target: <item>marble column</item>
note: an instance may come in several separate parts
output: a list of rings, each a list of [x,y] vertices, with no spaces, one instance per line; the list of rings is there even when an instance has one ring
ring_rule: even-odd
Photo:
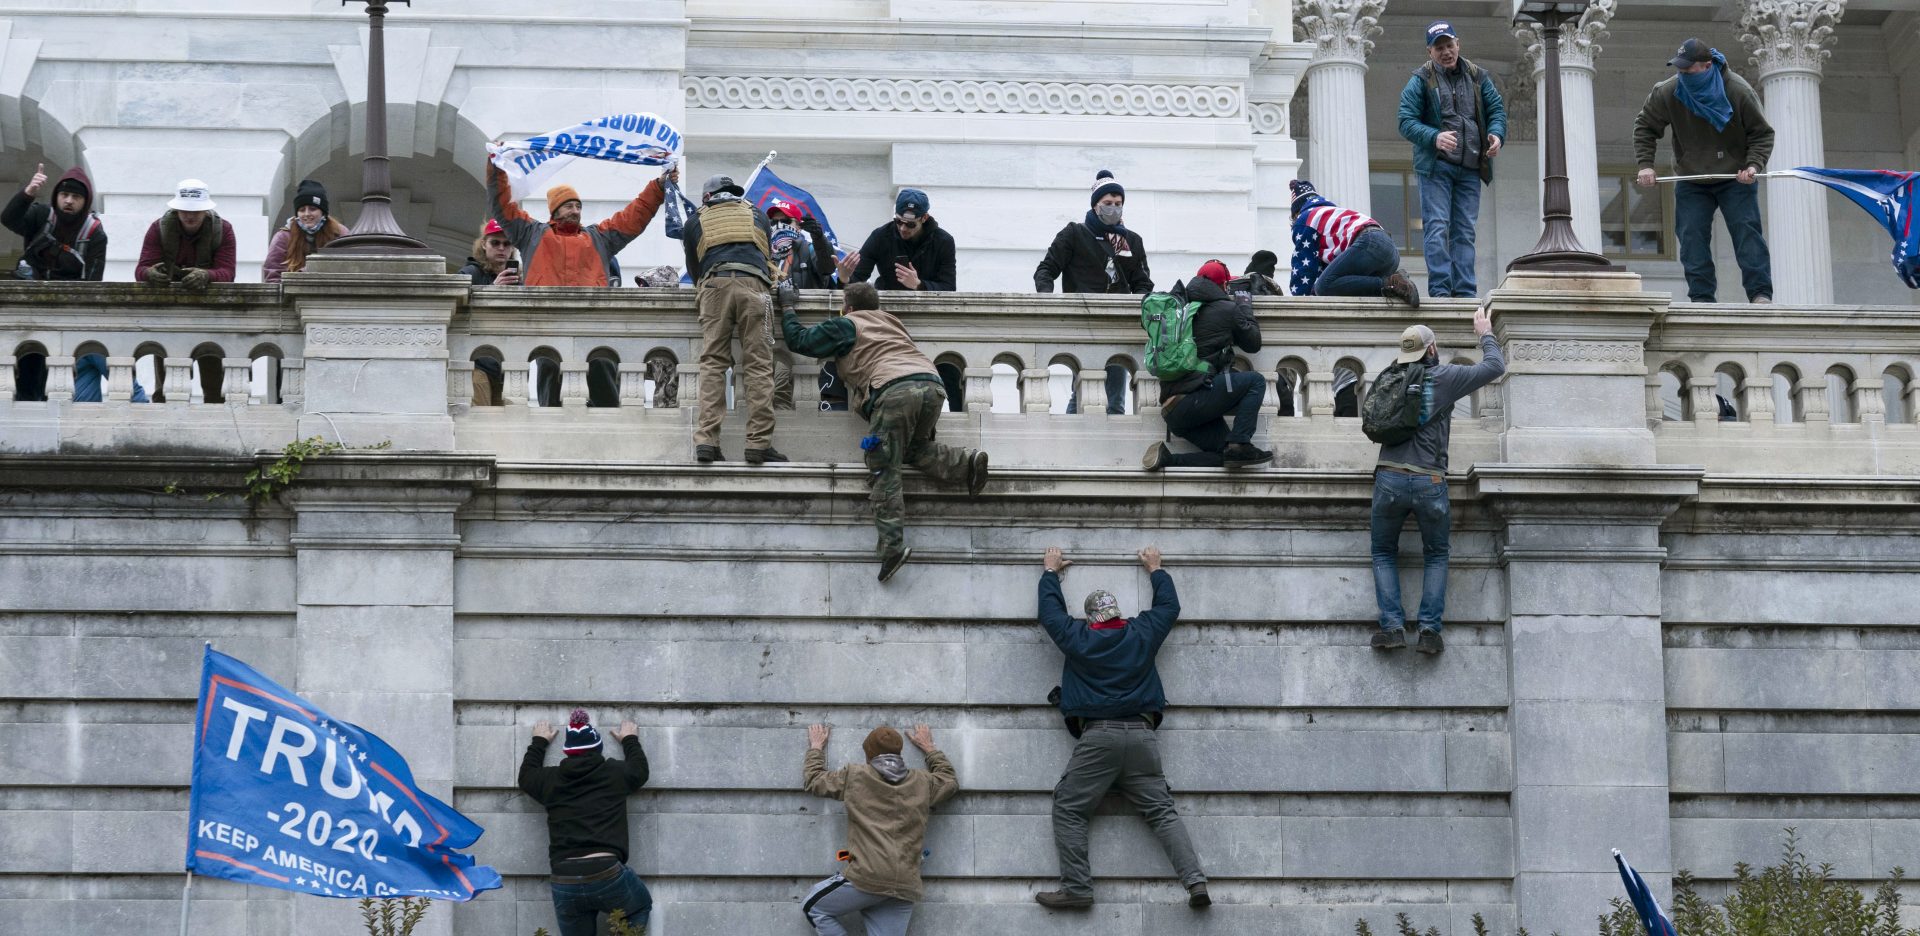
[[[1563,25],[1559,48],[1567,167],[1575,233],[1583,247],[1594,252],[1604,252],[1601,230],[1594,87],[1596,58],[1601,49],[1598,40],[1607,36],[1607,26],[1617,10],[1618,0],[1595,0],[1578,21]],[[1519,75],[1531,74],[1535,83],[1535,101],[1544,100],[1543,41],[1538,24],[1530,23],[1514,26],[1515,35],[1523,44],[1523,60]],[[1539,176],[1545,177],[1545,154],[1542,146],[1539,159]]]
[[[1339,205],[1370,213],[1369,162],[1364,81],[1373,37],[1382,31],[1377,21],[1387,7],[1387,0],[1300,0],[1296,8],[1296,36],[1314,49],[1306,73],[1310,98],[1307,169],[1319,192]]]
[[[1759,71],[1767,118],[1777,134],[1769,170],[1826,164],[1820,90],[1824,60],[1829,56],[1834,30],[1844,12],[1845,0],[1741,0],[1737,25]],[[1766,232],[1772,257],[1772,273],[1777,301],[1798,304],[1831,304],[1834,300],[1832,262],[1826,190],[1820,185],[1788,179],[1768,182]]]

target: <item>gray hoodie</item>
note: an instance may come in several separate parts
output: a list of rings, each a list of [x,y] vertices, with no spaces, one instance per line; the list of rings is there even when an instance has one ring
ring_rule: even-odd
[[[1442,475],[1447,474],[1452,410],[1456,402],[1504,374],[1504,359],[1497,341],[1491,334],[1480,338],[1484,359],[1476,365],[1436,364],[1426,369],[1428,390],[1431,394],[1431,404],[1426,421],[1410,439],[1397,445],[1383,445],[1376,464]]]

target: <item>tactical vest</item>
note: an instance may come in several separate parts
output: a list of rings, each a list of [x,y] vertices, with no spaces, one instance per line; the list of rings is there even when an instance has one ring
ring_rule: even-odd
[[[750,243],[757,247],[762,258],[770,258],[772,253],[767,234],[756,222],[754,209],[744,200],[729,200],[707,206],[699,212],[700,238],[696,250],[696,257],[703,261],[711,248],[729,244]]]

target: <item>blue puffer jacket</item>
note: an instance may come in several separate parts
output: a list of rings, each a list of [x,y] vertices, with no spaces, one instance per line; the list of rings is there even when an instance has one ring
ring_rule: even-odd
[[[1060,710],[1069,718],[1101,719],[1162,712],[1167,704],[1154,659],[1179,615],[1180,606],[1170,574],[1159,569],[1150,575],[1154,591],[1152,608],[1129,620],[1107,621],[1097,627],[1069,615],[1057,573],[1044,571],[1039,584],[1039,619],[1065,657],[1061,686]]]
[[[1438,157],[1436,143],[1442,124],[1434,64],[1428,62],[1415,70],[1402,92],[1398,108],[1399,129],[1402,136],[1413,144],[1415,173],[1423,176],[1432,174]],[[1470,76],[1477,75],[1481,99],[1479,121],[1485,132],[1506,141],[1507,137],[1506,114],[1503,101],[1490,74],[1462,57],[1459,64],[1468,70]],[[1490,181],[1491,169],[1482,169],[1482,178]],[[1483,166],[1490,166],[1490,161],[1483,160]]]

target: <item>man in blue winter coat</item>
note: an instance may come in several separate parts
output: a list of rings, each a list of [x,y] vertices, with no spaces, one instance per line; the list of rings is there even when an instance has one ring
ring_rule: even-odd
[[[1161,552],[1150,545],[1138,555],[1153,584],[1153,607],[1130,620],[1120,617],[1117,599],[1107,591],[1095,591],[1085,599],[1086,621],[1069,616],[1060,581],[1071,564],[1058,548],[1048,548],[1039,585],[1039,619],[1066,659],[1057,701],[1077,742],[1065,772],[1055,789],[1052,815],[1062,883],[1060,890],[1036,893],[1036,902],[1054,909],[1086,909],[1094,904],[1088,858],[1088,819],[1109,790],[1117,789],[1142,813],[1186,889],[1190,908],[1210,906],[1205,877],[1187,831],[1177,815],[1162,768],[1156,735],[1166,703],[1154,660],[1181,610],[1171,576],[1160,567]]]
[[[1416,69],[1402,92],[1398,109],[1399,132],[1413,144],[1416,175],[1419,179],[1424,253],[1428,270],[1428,294],[1436,298],[1477,296],[1475,269],[1475,236],[1482,184],[1492,182],[1492,160],[1499,153],[1507,131],[1504,103],[1490,74],[1461,57],[1459,40],[1449,22],[1437,20],[1426,29],[1429,62]]]

